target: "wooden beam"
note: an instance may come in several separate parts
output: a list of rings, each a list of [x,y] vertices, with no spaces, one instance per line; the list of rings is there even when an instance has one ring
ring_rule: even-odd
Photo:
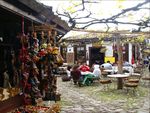
[[[33,16],[28,14],[28,12],[23,11],[20,9],[9,3],[2,0],[0,0],[0,7],[1,7],[9,11],[18,15],[23,16],[28,19],[31,20],[32,20],[39,23],[44,23],[38,19],[37,18]]]
[[[98,33],[111,34],[137,34],[150,35],[150,32],[131,32],[128,30],[114,31],[104,32],[106,31],[92,30],[78,29],[72,29],[72,31],[76,31],[85,32],[94,33]]]

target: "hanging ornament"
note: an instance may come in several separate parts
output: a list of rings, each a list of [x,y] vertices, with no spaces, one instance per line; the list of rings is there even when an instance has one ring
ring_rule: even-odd
[[[48,44],[47,45],[47,51],[48,53],[52,53],[53,51],[53,49],[50,43]]]
[[[59,52],[59,48],[58,47],[54,47],[52,53],[53,55],[57,55]]]

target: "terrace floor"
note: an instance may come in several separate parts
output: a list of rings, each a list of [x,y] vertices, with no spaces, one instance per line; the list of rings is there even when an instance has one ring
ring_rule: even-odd
[[[149,86],[145,86],[141,83],[144,81],[140,81],[140,84],[138,88],[137,87],[137,91],[134,95],[130,90],[128,94],[125,89],[121,90],[117,90],[115,87],[115,81],[110,85],[109,89],[108,89],[104,91],[103,89],[103,85],[101,84],[97,81],[90,86],[85,86],[81,87],[74,85],[71,81],[67,82],[62,82],[61,77],[58,77],[58,90],[61,94],[61,101],[59,102],[61,106],[61,112],[59,113],[150,113],[150,91]]]

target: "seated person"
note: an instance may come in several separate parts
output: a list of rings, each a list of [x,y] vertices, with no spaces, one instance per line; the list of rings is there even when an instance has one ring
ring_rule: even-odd
[[[67,66],[67,71],[66,69],[67,77],[71,78],[71,66]]]
[[[104,69],[110,69],[111,71],[112,67],[112,63],[111,65],[110,61],[107,61],[107,63],[102,64],[101,67],[104,66]]]
[[[85,63],[83,63],[79,68],[79,70],[83,72],[90,71],[90,67]]]
[[[104,72],[105,69],[103,65],[100,67],[101,72]]]
[[[100,78],[101,73],[100,66],[97,61],[93,64],[93,67],[92,65],[93,70],[92,74],[95,76],[93,77]]]
[[[123,71],[124,73],[128,73],[132,74],[134,72],[133,65],[126,61],[123,63]]]
[[[75,84],[79,83],[81,75],[81,73],[79,69],[78,70],[79,66],[78,65],[74,65],[71,71],[71,76],[73,79],[74,84]]]
[[[92,66],[91,71],[93,72],[95,68],[100,68],[100,66],[98,62],[99,61],[95,61],[95,62]]]
[[[99,67],[97,66],[95,66],[93,72],[94,77],[99,78],[100,78],[101,74],[101,71]]]
[[[128,63],[130,62],[124,61],[123,66],[131,66],[132,68],[132,64]]]

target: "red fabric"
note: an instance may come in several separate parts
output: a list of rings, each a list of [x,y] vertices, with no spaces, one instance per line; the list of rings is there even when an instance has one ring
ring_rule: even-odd
[[[133,55],[131,60],[132,64],[136,63],[134,62],[134,58]]]
[[[26,48],[22,47],[22,49],[20,51],[19,58],[22,62],[27,63],[25,62],[29,61],[30,58],[28,52]]]
[[[78,69],[83,72],[90,71],[90,68],[88,66],[84,65],[83,65]]]

